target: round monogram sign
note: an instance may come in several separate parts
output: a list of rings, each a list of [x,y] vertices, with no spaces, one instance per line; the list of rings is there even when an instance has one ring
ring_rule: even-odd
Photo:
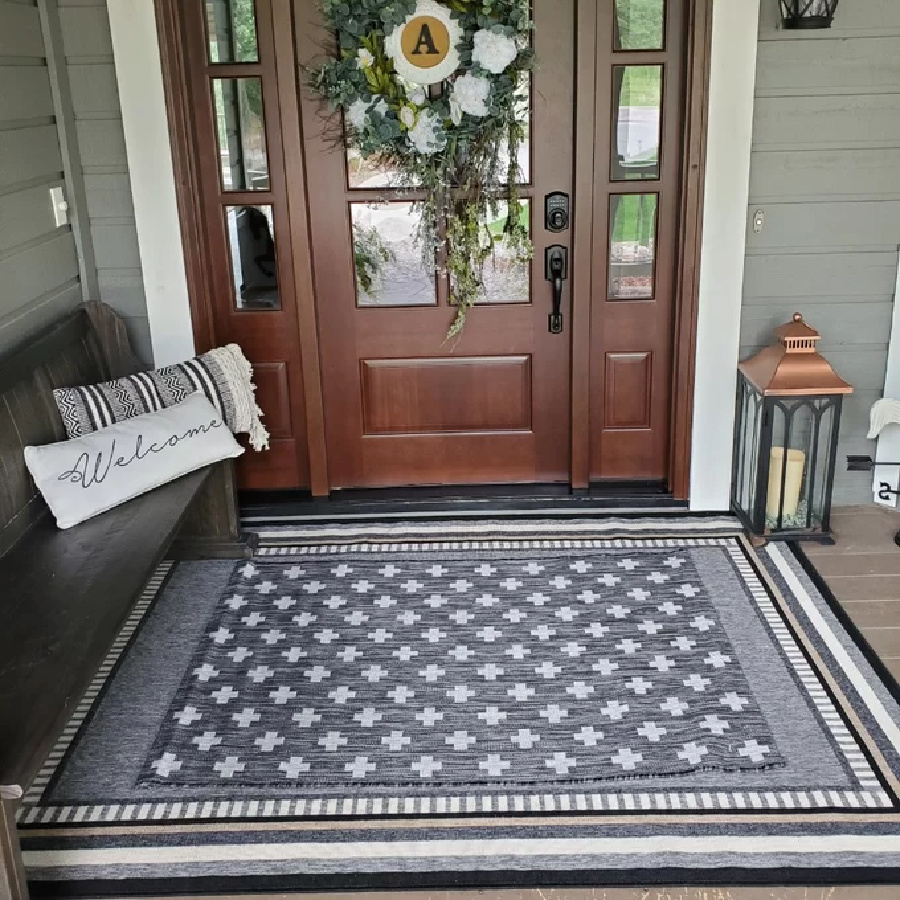
[[[426,85],[438,83],[453,74],[460,66],[458,45],[462,37],[462,31],[459,25],[453,18],[449,9],[434,0],[419,0],[413,13],[400,25],[395,27],[386,38],[385,49],[392,60],[397,74],[409,82]]]
[[[412,19],[403,26],[401,33],[401,46],[403,54],[408,63],[419,68],[433,68],[445,60],[450,50],[450,34],[445,24],[433,16],[423,16]]]

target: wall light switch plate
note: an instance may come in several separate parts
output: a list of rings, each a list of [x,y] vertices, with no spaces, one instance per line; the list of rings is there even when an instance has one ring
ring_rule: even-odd
[[[61,227],[69,224],[68,208],[68,204],[65,197],[64,188],[60,186],[50,188],[50,196],[56,227]]]

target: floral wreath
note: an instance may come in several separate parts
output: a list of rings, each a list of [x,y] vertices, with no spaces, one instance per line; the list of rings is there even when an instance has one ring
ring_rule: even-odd
[[[426,265],[449,278],[450,299],[457,311],[447,337],[461,333],[468,309],[484,294],[483,269],[498,240],[504,241],[518,259],[531,259],[531,246],[517,200],[518,150],[526,132],[517,114],[528,101],[523,95],[525,74],[534,66],[528,0],[395,0],[323,0],[322,12],[338,43],[333,58],[310,72],[311,87],[344,111],[344,127],[336,136],[336,143],[348,142],[366,159],[374,159],[400,172],[401,186],[424,192],[424,199],[415,202],[420,218],[417,235]],[[486,224],[505,214],[503,233],[495,238]]]

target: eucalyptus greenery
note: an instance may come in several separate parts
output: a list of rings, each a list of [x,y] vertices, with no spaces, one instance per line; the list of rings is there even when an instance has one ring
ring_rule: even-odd
[[[385,265],[396,261],[396,256],[394,252],[382,239],[376,227],[366,227],[355,223],[352,228],[354,248],[354,258],[357,284],[365,294],[371,294],[380,287]]]
[[[441,5],[448,8],[462,31],[459,70],[435,90],[403,81],[384,47],[386,36],[416,11],[417,0],[323,0],[322,12],[337,41],[334,55],[309,73],[312,87],[344,112],[344,128],[336,138],[349,140],[362,156],[397,171],[401,188],[414,188],[424,196],[414,205],[419,216],[417,236],[426,265],[449,277],[450,299],[457,309],[447,337],[461,333],[468,309],[484,294],[483,269],[498,240],[504,242],[515,259],[531,259],[532,250],[526,225],[521,220],[517,193],[519,148],[526,134],[517,113],[528,100],[521,95],[527,73],[533,65],[529,0],[449,0]],[[505,215],[503,232],[495,238],[486,224]]]

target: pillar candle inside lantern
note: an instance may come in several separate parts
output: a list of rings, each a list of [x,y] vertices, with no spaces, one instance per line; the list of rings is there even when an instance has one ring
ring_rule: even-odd
[[[785,518],[795,515],[798,509],[805,465],[805,452],[790,448],[787,452],[787,474],[785,480],[784,501],[782,514]],[[771,451],[766,512],[768,517],[773,518],[778,516],[781,493],[782,473],[784,467],[785,447],[773,447]]]

